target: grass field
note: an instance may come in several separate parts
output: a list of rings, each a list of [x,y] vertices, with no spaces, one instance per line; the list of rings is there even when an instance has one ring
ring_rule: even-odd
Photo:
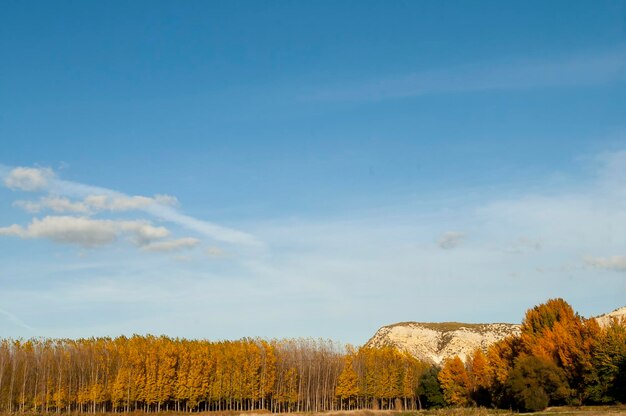
[[[521,413],[498,409],[474,408],[449,408],[430,410],[415,411],[369,410],[338,411],[319,413],[308,413],[298,412],[274,414],[278,416],[313,416],[317,415],[324,416],[492,416],[500,416],[525,414],[539,416],[561,416],[580,415],[584,416],[607,415],[626,415],[626,405],[608,406],[552,407],[540,412],[528,413]],[[90,415],[103,416],[228,416],[271,416],[271,412],[195,412],[191,413],[183,412],[155,412],[149,413],[137,411],[126,413],[122,412],[114,413],[60,413],[66,416],[86,416]],[[35,413],[14,413],[9,415],[35,415]],[[47,415],[56,415],[56,413],[50,413]]]
[[[329,416],[426,416],[488,416],[493,415],[497,416],[518,415],[521,413],[498,409],[474,408],[446,408],[444,409],[413,411],[363,410],[334,412],[328,412],[323,414]],[[541,412],[529,413],[538,416],[558,416],[581,415],[585,416],[606,415],[626,415],[626,405],[618,405],[614,406],[592,406],[570,407],[555,407],[549,408]],[[299,415],[311,415],[311,413],[302,413]]]
[[[445,408],[445,409],[414,411],[373,411],[365,410],[349,412],[332,412],[332,416],[421,416],[425,415],[440,416],[484,416],[495,415],[499,416],[512,415],[518,415],[521,413],[497,409],[475,408]],[[626,405],[619,405],[615,406],[593,406],[571,407],[553,407],[541,412],[528,413],[534,415],[547,415],[558,416],[581,415],[585,416],[606,415],[626,415]]]

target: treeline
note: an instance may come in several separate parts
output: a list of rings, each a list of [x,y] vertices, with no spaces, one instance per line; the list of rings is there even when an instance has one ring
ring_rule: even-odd
[[[563,299],[553,299],[528,311],[523,322],[520,336],[508,338],[492,345],[486,352],[478,350],[464,362],[457,357],[446,361],[442,368],[426,364],[393,348],[343,348],[333,341],[305,339],[275,340],[249,339],[216,342],[147,336],[69,340],[63,339],[0,340],[0,413],[64,413],[191,411],[231,411],[312,412],[359,409],[417,409],[446,406],[477,406],[511,408],[526,411],[539,410],[549,405],[626,403],[626,324],[615,321],[602,329],[595,320],[582,319]]]
[[[0,412],[11,413],[90,412],[169,411],[240,411],[265,409],[272,412],[319,411],[359,407],[392,407],[402,403],[410,407],[416,404],[415,392],[420,374],[425,365],[407,355],[390,348],[364,349],[346,354],[339,345],[331,341],[304,339],[269,341],[257,339],[217,342],[148,336],[70,340],[0,340]]]
[[[567,405],[626,403],[626,324],[615,320],[609,326],[601,328],[595,319],[583,319],[563,299],[553,299],[526,312],[519,337],[510,337],[491,346],[486,354],[478,350],[464,363],[457,357],[446,362],[437,376],[445,404],[456,406],[480,406],[510,408],[525,411],[541,410],[550,405]],[[439,400],[436,388],[433,394],[435,400]]]

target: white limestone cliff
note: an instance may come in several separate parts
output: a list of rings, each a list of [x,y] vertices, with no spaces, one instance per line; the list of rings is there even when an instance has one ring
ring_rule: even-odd
[[[464,361],[477,348],[481,348],[484,352],[492,344],[511,335],[519,335],[521,325],[504,323],[474,324],[452,322],[436,323],[403,322],[381,327],[366,344],[367,347],[375,347],[392,346],[409,353],[419,359],[436,364],[441,364],[445,359],[458,356]],[[595,317],[601,327],[608,326],[613,319],[626,323],[626,306],[605,314]]]

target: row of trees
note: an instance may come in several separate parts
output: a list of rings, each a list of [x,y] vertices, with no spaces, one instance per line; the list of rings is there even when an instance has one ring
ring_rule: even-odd
[[[341,409],[365,408],[384,409],[414,409],[422,407],[418,392],[419,380],[429,366],[413,357],[407,353],[403,353],[392,347],[385,347],[381,348],[362,348],[357,351],[349,348],[344,358],[343,369],[339,377],[335,391]]]
[[[340,346],[332,341],[304,339],[268,341],[258,339],[218,342],[147,336],[72,340],[0,340],[0,412],[63,412],[142,411],[249,410],[264,409],[275,412],[298,411],[324,411],[338,408],[416,406],[415,392],[420,374],[426,365],[391,348],[350,350],[344,352]]]
[[[100,412],[157,411],[240,411],[265,409],[273,412],[346,410],[358,408],[391,409],[417,409],[447,405],[462,406],[513,407],[520,410],[538,410],[548,405],[626,402],[626,325],[616,321],[602,329],[595,320],[584,320],[562,299],[553,299],[528,311],[522,325],[520,336],[507,338],[493,345],[485,352],[478,350],[464,363],[457,357],[446,362],[442,368],[431,366],[393,348],[343,348],[331,341],[306,339],[275,340],[249,339],[215,342],[147,336],[69,340],[0,340],[0,413]]]
[[[619,402],[626,403],[626,325],[616,320],[602,329],[595,319],[583,319],[563,299],[553,299],[528,311],[522,324],[520,336],[507,338],[491,346],[486,354],[478,349],[465,364],[457,357],[446,362],[438,375],[445,402],[450,405],[463,406],[474,405],[508,407],[529,411],[543,409],[549,405],[570,404],[599,404]]]

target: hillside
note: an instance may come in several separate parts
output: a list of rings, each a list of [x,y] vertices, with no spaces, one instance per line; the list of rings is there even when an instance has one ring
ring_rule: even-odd
[[[408,352],[415,357],[438,365],[448,358],[458,356],[463,360],[477,348],[481,348],[485,351],[490,345],[510,335],[520,335],[520,325],[505,323],[476,324],[452,322],[433,323],[423,322],[402,322],[381,327],[365,345],[371,347],[394,346],[400,350]],[[626,306],[602,315],[595,318],[601,326],[606,326],[615,318],[626,320]]]
[[[596,321],[598,321],[599,325],[602,327],[609,325],[615,317],[619,321],[626,321],[626,306],[613,310],[612,312],[595,317]]]
[[[488,346],[510,335],[518,335],[520,330],[520,325],[503,323],[479,324],[473,324],[453,322],[435,323],[405,322],[382,327],[376,333],[365,345],[373,347],[393,346],[418,358],[432,363],[439,364],[447,358],[457,355],[464,360],[476,347],[486,350]]]

